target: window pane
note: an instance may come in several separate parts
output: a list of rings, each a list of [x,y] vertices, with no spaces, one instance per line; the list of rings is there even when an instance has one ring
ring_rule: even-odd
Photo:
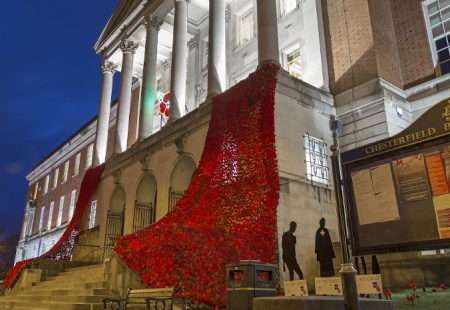
[[[441,70],[442,75],[449,73],[450,73],[450,61],[446,61],[448,62],[442,63],[440,64]]]
[[[430,14],[434,14],[432,13],[438,12],[439,8],[438,10],[438,6],[437,2],[435,2],[429,5],[428,6],[428,13]]]
[[[441,9],[446,7],[450,5],[450,0],[439,0],[439,4]]]
[[[441,11],[442,16],[442,20],[444,20],[444,21],[450,18],[450,8],[448,8],[446,9]]]
[[[448,46],[446,38],[444,38],[446,37],[442,38],[436,41],[436,48],[438,51]]]
[[[430,22],[431,26],[434,26],[440,23],[441,21],[441,19],[440,14],[436,14],[432,16],[430,16]]]
[[[446,47],[446,49],[444,49],[439,52],[438,53],[438,57],[440,62],[443,62],[450,59],[450,56],[449,51]]]
[[[437,26],[433,28],[432,27],[433,38],[435,38],[443,34],[444,32],[442,25],[443,24],[441,24]]]

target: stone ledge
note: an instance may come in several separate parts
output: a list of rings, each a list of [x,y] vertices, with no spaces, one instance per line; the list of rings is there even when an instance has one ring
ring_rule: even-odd
[[[306,297],[287,297],[265,298],[257,298],[253,299],[253,310],[315,310],[319,309],[324,310],[345,310],[343,297],[313,296]],[[396,301],[391,301],[375,299],[364,299],[360,299],[360,310],[397,310],[398,308]]]

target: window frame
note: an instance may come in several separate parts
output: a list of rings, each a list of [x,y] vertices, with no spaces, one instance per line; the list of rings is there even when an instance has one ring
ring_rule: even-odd
[[[301,60],[302,56],[301,51],[300,42],[298,42],[291,45],[287,48],[282,51],[284,67],[289,73],[292,76],[300,80],[302,79],[302,64]],[[298,49],[300,64],[300,77],[293,75],[292,74],[289,68],[289,61],[288,59],[289,55],[295,53]]]
[[[93,159],[94,143],[92,143],[88,146],[86,154],[86,163],[85,167],[86,169],[91,167],[93,163]]]
[[[43,206],[41,209],[39,224],[38,231],[42,231],[43,226],[43,222],[45,211],[46,206]]]
[[[55,169],[54,172],[53,184],[52,189],[55,189],[56,188],[58,184],[59,172],[59,167]]]
[[[96,214],[97,204],[97,200],[93,200],[91,203],[91,206],[89,218],[89,229],[95,227]]]
[[[49,189],[50,175],[48,174],[45,176],[44,185],[43,195],[47,194]]]
[[[65,199],[65,196],[61,196],[60,199],[59,208],[58,212],[57,225],[58,227],[61,226],[62,220],[62,216]]]
[[[67,160],[64,165],[64,168],[63,179],[62,183],[66,182],[68,178],[68,174],[69,170],[70,162],[71,161]]]
[[[296,0],[278,0],[279,14],[279,18],[281,18],[287,15],[293,11],[298,8],[299,5],[298,5]],[[291,4],[295,3],[295,5],[288,11],[285,10],[286,5],[283,5],[283,1],[284,2],[287,1]]]
[[[328,163],[327,144],[323,138],[319,139],[312,136],[307,132],[304,136],[303,134],[304,140],[305,161],[306,167],[306,174],[308,181],[319,183],[326,185],[330,184]],[[318,162],[323,163],[315,168],[322,171],[321,176],[318,176],[317,173],[313,175],[313,165],[318,165],[310,163],[316,163],[315,159],[318,154],[319,158]],[[317,143],[319,148],[317,151],[311,148],[311,142]],[[311,155],[311,151],[314,151],[315,154]]]
[[[72,218],[74,213],[75,207],[76,194],[77,190],[76,189],[71,192],[71,198],[69,208],[69,222]]]
[[[78,153],[75,158],[75,163],[72,177],[77,176],[79,174],[79,170],[81,161],[81,153]]]
[[[256,37],[255,24],[255,14],[253,4],[253,2],[250,2],[249,4],[243,7],[240,11],[235,14],[236,24],[236,48],[239,48],[244,46],[250,42]],[[252,21],[251,25],[252,33],[252,37],[242,42],[241,39],[241,30],[246,30],[246,27],[243,28],[245,29],[241,29],[241,23],[243,18],[246,14],[250,14],[252,15]],[[248,15],[247,18],[250,16],[251,15]]]
[[[53,217],[54,203],[54,202],[53,200],[50,204],[48,217],[47,222],[47,230],[50,230],[51,228],[52,221]]]

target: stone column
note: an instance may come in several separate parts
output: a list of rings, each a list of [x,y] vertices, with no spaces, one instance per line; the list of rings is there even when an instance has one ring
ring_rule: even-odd
[[[180,118],[184,113],[185,108],[186,86],[186,66],[187,44],[187,27],[188,5],[186,0],[175,0],[175,11],[173,35],[172,53],[171,86],[169,118],[169,122],[172,122]]]
[[[122,42],[120,46],[123,53],[120,85],[119,92],[119,98],[116,122],[116,127],[114,147],[114,154],[118,154],[124,152],[127,148],[129,121],[131,98],[132,77],[133,71],[133,60],[136,49],[140,46],[137,42],[127,39]]]
[[[279,64],[279,47],[278,38],[277,17],[276,0],[257,0],[257,24],[258,34],[257,32],[258,40],[258,67],[269,62]]]
[[[208,52],[208,91],[207,98],[221,93],[225,90],[226,68],[226,57],[225,34],[225,4],[224,0],[209,0],[209,29]]]
[[[152,16],[146,20],[147,35],[146,40],[144,61],[143,74],[141,95],[140,112],[139,127],[138,140],[144,139],[150,136],[153,130],[153,120],[154,108],[156,97],[156,75],[157,57],[158,33],[163,22],[156,16]]]
[[[99,110],[97,120],[96,138],[95,140],[94,157],[93,166],[97,166],[105,162],[106,156],[107,144],[109,125],[110,111],[111,101],[113,82],[113,77],[115,72],[118,66],[112,62],[104,60],[101,66],[101,69],[103,73],[103,78],[100,99]]]

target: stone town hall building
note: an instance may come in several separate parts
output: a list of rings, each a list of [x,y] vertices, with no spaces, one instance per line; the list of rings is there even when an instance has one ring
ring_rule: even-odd
[[[117,236],[134,232],[150,225],[168,213],[187,188],[200,159],[209,122],[212,96],[224,91],[246,77],[265,61],[278,61],[283,69],[278,76],[275,113],[276,149],[279,163],[280,193],[278,212],[278,233],[280,237],[292,221],[297,221],[297,258],[311,288],[319,271],[314,252],[314,239],[320,217],[325,217],[333,241],[338,242],[337,224],[328,148],[333,143],[328,125],[331,116],[341,119],[345,125],[340,136],[340,149],[345,150],[391,136],[405,128],[432,105],[450,96],[450,1],[446,0],[209,0],[121,0],[95,45],[103,76],[98,115],[75,133],[33,168],[27,177],[29,184],[20,242],[17,247],[16,261],[38,256],[44,253],[59,239],[72,216],[81,181],[87,168],[107,162],[98,189],[88,207],[89,217],[77,241],[73,259],[86,259],[92,248],[110,245]],[[439,277],[433,270],[446,263],[446,250],[403,254],[401,258],[411,270],[423,266],[428,279]],[[400,256],[385,255],[380,257],[381,269],[394,271],[401,267],[394,263]],[[121,71],[119,97],[110,102],[115,71]],[[160,100],[170,91],[170,111],[168,117],[160,112]],[[383,275],[386,285],[395,280]]]

